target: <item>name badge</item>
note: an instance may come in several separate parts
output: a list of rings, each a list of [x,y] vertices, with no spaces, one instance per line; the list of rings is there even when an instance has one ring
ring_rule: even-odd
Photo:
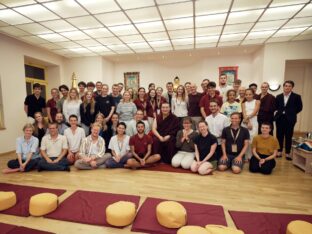
[[[158,116],[160,113],[160,109],[156,109],[158,110],[156,111]]]
[[[232,151],[231,149],[232,153],[237,153],[238,149],[237,151],[237,144],[232,144],[231,147]]]

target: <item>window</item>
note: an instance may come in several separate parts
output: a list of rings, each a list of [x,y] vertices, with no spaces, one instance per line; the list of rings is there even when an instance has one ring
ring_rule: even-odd
[[[25,64],[25,68],[26,86],[26,91],[27,95],[29,95],[33,93],[33,88],[32,88],[34,83],[38,83],[40,84],[42,89],[41,96],[46,99],[46,91],[48,83],[47,84],[45,73],[45,67],[42,67],[38,65],[29,64]]]

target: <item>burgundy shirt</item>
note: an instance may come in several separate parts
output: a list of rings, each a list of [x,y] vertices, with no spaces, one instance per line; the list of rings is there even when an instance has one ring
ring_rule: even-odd
[[[130,146],[134,146],[135,152],[137,154],[141,157],[143,158],[147,152],[148,146],[149,144],[150,146],[153,142],[152,137],[148,135],[145,134],[141,139],[138,135],[138,133],[130,138],[129,144]]]
[[[47,103],[46,107],[50,108],[50,112],[53,122],[55,121],[55,117],[57,113],[57,102],[52,98],[53,99],[49,99]]]
[[[196,93],[195,95],[189,94],[188,97],[188,115],[191,117],[201,117],[200,107],[199,104],[201,99],[203,95],[203,93]]]
[[[207,95],[204,95],[201,99],[199,104],[200,108],[203,107],[207,117],[208,116],[211,114],[209,107],[210,103],[210,100],[214,99],[214,101],[215,99],[220,107],[221,107],[223,103],[222,97],[217,95],[216,93],[214,97],[209,96],[211,95],[205,94]]]

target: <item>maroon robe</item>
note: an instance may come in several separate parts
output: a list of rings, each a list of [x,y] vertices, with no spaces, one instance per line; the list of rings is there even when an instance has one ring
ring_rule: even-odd
[[[160,135],[164,137],[165,136],[170,135],[170,139],[169,140],[165,142],[161,142],[156,136],[153,136],[153,154],[160,154],[161,156],[162,161],[168,164],[171,164],[171,160],[174,155],[177,151],[175,145],[176,139],[176,135],[179,129],[179,119],[173,114],[169,114],[169,116],[164,119],[163,119],[162,115],[157,115],[156,119],[157,121],[157,130]]]
[[[261,99],[261,94],[255,96],[255,99],[260,100],[260,106],[259,111],[257,116],[259,129],[258,130],[259,135],[261,132],[261,124],[264,122],[269,122],[271,125],[271,130],[270,134],[273,135],[273,129],[274,113],[276,109],[275,98],[274,96],[269,93],[262,98]]]

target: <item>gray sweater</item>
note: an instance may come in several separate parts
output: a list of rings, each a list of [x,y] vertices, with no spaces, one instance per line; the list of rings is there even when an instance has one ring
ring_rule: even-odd
[[[193,152],[195,151],[194,146],[194,141],[193,143],[194,138],[199,134],[195,131],[193,131],[189,136],[189,141],[188,143],[185,139],[182,144],[181,140],[183,136],[183,130],[179,130],[176,137],[176,146],[179,150],[180,151],[189,152]]]

